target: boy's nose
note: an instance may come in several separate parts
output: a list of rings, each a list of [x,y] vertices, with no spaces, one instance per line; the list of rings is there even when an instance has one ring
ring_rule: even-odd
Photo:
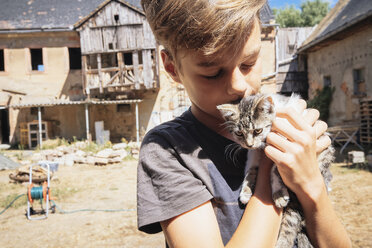
[[[228,93],[231,94],[236,94],[242,96],[243,96],[246,90],[248,85],[243,74],[242,73],[239,68],[236,68],[233,72],[231,78],[231,80],[228,86]]]

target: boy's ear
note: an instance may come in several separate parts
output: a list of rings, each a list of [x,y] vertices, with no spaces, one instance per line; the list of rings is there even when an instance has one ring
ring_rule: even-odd
[[[177,69],[174,63],[173,59],[165,49],[164,49],[162,50],[161,51],[161,56],[163,63],[164,67],[167,72],[172,78],[175,82],[181,83],[181,82],[178,75]]]
[[[228,121],[229,120],[236,120],[239,116],[239,112],[238,108],[239,104],[220,104],[222,105],[218,105],[217,108],[221,113],[224,119]]]

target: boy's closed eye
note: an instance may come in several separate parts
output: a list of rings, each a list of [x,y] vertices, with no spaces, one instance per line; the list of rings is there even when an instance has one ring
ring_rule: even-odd
[[[204,78],[212,80],[215,79],[222,77],[224,72],[223,69],[219,69],[221,70],[218,70],[218,72],[211,75],[203,75]]]
[[[256,62],[252,63],[242,64],[240,65],[240,69],[244,74],[244,72],[248,72],[253,68],[251,67],[255,66]]]

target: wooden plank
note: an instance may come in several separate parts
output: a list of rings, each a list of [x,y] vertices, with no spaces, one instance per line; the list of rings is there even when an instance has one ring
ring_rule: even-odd
[[[152,67],[151,50],[142,50],[143,66],[143,70],[144,84],[147,89],[148,89],[152,88],[153,76]]]
[[[123,54],[119,52],[118,54],[117,52],[117,58],[119,69],[119,84],[123,84],[124,83],[123,80],[124,79],[123,75],[124,67]]]
[[[134,74],[134,79],[135,87],[136,89],[140,89],[139,67],[138,52],[139,51],[134,51],[133,54],[133,62],[134,70],[133,68]]]
[[[113,83],[115,79],[119,76],[119,72],[118,72],[107,82],[109,83],[105,84],[105,88],[106,87]]]
[[[87,60],[86,56],[82,56],[82,78],[83,88],[83,92],[85,92],[88,96],[90,92],[89,91],[89,86],[87,84],[87,80],[86,76],[87,77],[86,73],[87,69]]]
[[[102,93],[103,93],[103,83],[102,79],[103,80],[101,68],[101,54],[97,54],[97,64],[98,68],[99,84],[99,92]]]

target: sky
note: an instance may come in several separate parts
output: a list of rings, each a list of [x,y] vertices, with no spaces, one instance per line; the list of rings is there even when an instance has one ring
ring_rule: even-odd
[[[287,5],[294,5],[298,8],[300,8],[300,4],[305,0],[268,0],[269,4],[271,8],[283,8]],[[337,2],[337,0],[328,0],[329,3],[332,8]]]

